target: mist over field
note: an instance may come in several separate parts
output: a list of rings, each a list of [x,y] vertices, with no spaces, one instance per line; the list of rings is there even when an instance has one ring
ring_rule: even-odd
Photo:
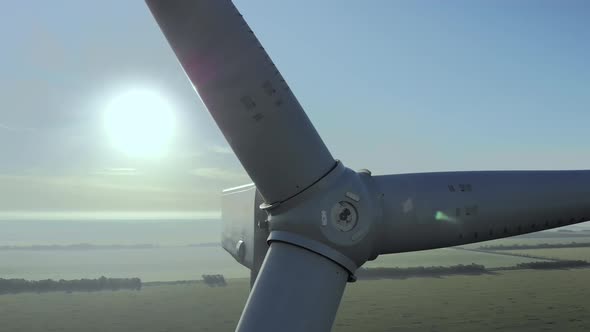
[[[0,319],[4,322],[0,331],[75,331],[93,329],[97,331],[159,331],[172,329],[176,331],[230,331],[235,327],[249,290],[248,272],[218,245],[222,225],[219,219],[185,220],[150,220],[129,218],[124,220],[34,220],[0,221],[0,279],[52,280],[56,283],[62,279],[76,282],[87,279],[95,283],[104,278],[140,278],[143,285],[140,290],[127,290],[26,292],[0,294]],[[590,246],[549,249],[553,245],[590,244],[590,233],[584,225],[561,230],[535,233],[465,246],[381,256],[365,264],[369,277],[358,271],[359,281],[347,286],[333,331],[441,330],[466,331],[476,330],[485,331],[503,330],[536,331],[548,326],[574,331],[585,331],[589,326],[584,318],[588,308],[584,283],[590,271],[586,268],[553,268],[547,271],[526,268],[543,262],[551,266],[567,260],[589,260]],[[211,287],[202,282],[176,282],[183,280],[202,280],[204,275],[223,275],[228,283],[222,287]],[[458,268],[482,269],[477,273],[455,273]],[[557,280],[559,292],[547,292],[552,287],[556,287]],[[486,247],[505,250],[481,250]]]
[[[0,296],[1,331],[77,331],[81,330],[110,331],[229,331],[234,329],[249,291],[248,272],[217,244],[220,228],[219,220],[200,220],[196,221],[95,221],[89,222],[53,221],[1,222],[0,237],[0,278],[54,279],[140,278],[146,285],[139,290],[64,292],[5,294]],[[559,330],[586,331],[589,326],[585,318],[588,308],[586,281],[590,272],[587,268],[539,270],[509,268],[523,263],[558,260],[562,258],[587,260],[590,256],[590,248],[576,248],[515,250],[505,253],[472,251],[484,246],[537,245],[548,243],[590,243],[588,232],[579,231],[573,232],[545,232],[469,245],[461,250],[450,248],[383,256],[365,264],[367,268],[390,267],[466,266],[473,263],[484,265],[489,271],[471,275],[413,276],[390,278],[361,279],[347,287],[334,327],[334,331],[422,331],[426,330],[447,331],[537,331],[549,327]],[[221,274],[228,279],[227,287],[210,287],[202,282],[188,283],[149,284],[150,281],[200,280],[203,274]],[[68,246],[76,243],[88,243],[90,247]],[[135,248],[124,247],[137,244],[151,244]],[[525,257],[543,254],[547,259]]]
[[[202,274],[219,273],[231,278],[248,276],[248,270],[238,264],[218,245],[220,234],[220,220],[211,219],[190,221],[182,220],[153,221],[137,220],[113,221],[0,221],[0,278],[22,278],[31,280],[97,278],[101,276],[127,278],[139,277],[144,281],[154,281],[191,280],[200,279]]]
[[[11,245],[21,246],[32,245],[75,244],[80,243],[103,244],[107,245],[114,244],[126,245],[131,244],[184,245],[197,243],[214,242],[219,242],[221,231],[221,223],[219,219],[188,220],[98,220],[83,221],[35,220],[13,221],[0,221],[0,246]]]
[[[202,274],[222,274],[227,278],[246,278],[250,273],[219,246],[221,223],[220,219],[182,220],[150,220],[129,218],[124,220],[34,220],[0,221],[0,277],[32,280],[98,278],[102,276],[113,278],[140,278],[143,282],[160,281],[193,280],[201,279]],[[482,264],[489,268],[507,267],[536,260],[522,256],[497,255],[447,248],[442,249],[382,256],[364,265],[369,268],[384,267],[451,266],[459,264]],[[575,233],[567,232],[547,232],[493,241],[498,244],[563,243],[569,241],[590,242],[590,234],[580,231]],[[472,244],[468,248],[476,248],[481,244]],[[563,239],[567,236],[573,240]]]

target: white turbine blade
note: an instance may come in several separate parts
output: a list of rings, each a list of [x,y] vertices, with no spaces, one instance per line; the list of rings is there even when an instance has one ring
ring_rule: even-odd
[[[383,200],[383,218],[380,241],[377,245],[380,254],[404,252],[452,246],[495,239],[559,227],[590,220],[590,171],[475,171],[473,172],[452,172],[374,176],[377,193]]]
[[[296,246],[280,242],[273,242],[270,247],[245,307],[236,331],[245,332],[255,331],[260,332],[298,332],[302,331],[311,332],[330,332],[349,274],[345,269],[334,262],[318,254]]]
[[[239,159],[267,203],[281,202],[297,194],[325,175],[336,163],[295,97],[271,60],[231,1],[227,0],[147,0],[147,4],[193,85]]]

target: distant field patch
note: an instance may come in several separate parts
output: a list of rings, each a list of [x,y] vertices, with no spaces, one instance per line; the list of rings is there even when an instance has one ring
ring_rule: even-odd
[[[578,236],[574,237],[570,236],[565,236],[561,237],[541,237],[537,238],[527,237],[512,237],[476,243],[465,245],[463,247],[474,249],[483,246],[510,245],[537,245],[545,243],[550,244],[558,244],[575,242],[582,243],[590,243],[590,236],[587,237],[583,236]]]
[[[510,253],[540,256],[551,258],[561,259],[568,260],[583,260],[590,261],[590,248],[558,248],[554,249],[535,249],[519,250],[501,251]]]

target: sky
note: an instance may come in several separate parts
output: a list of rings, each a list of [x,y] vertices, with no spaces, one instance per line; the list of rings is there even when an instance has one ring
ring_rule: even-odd
[[[368,168],[375,174],[460,170],[553,169],[589,169],[590,82],[590,4],[586,1],[503,0],[493,1],[390,1],[234,0],[236,4],[291,87],[335,158],[354,169]],[[250,182],[248,178],[186,78],[143,1],[138,0],[68,1],[23,0],[4,5],[0,28],[0,218],[78,215],[90,215],[96,211],[113,214],[165,212],[201,217],[219,214],[221,189]],[[107,138],[102,120],[106,107],[118,93],[139,87],[148,87],[170,101],[177,123],[166,154],[158,158],[137,158],[115,149]]]

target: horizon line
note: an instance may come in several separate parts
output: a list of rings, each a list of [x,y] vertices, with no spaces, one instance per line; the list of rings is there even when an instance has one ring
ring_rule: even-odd
[[[0,211],[0,221],[163,221],[167,219],[178,221],[179,220],[187,221],[209,219],[221,219],[221,211],[212,211]]]

